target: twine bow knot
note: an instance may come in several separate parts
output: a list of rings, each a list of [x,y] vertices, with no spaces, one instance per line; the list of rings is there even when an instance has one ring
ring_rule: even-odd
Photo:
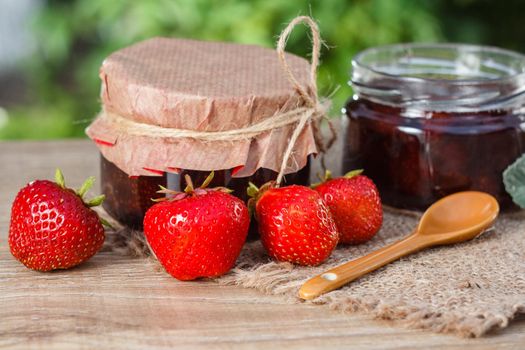
[[[290,140],[283,157],[279,172],[276,181],[278,187],[282,181],[287,165],[292,153],[293,148],[300,134],[308,122],[313,120],[314,135],[317,147],[322,154],[326,149],[321,137],[319,126],[317,123],[319,119],[326,119],[326,113],[329,106],[328,101],[320,102],[317,96],[317,70],[319,63],[321,40],[317,23],[311,17],[305,16],[300,16],[293,19],[282,32],[278,40],[277,47],[278,56],[288,79],[303,99],[309,110],[305,112],[299,120]],[[295,26],[301,22],[306,24],[310,28],[312,35],[312,54],[310,70],[310,83],[313,88],[313,96],[302,86],[293,74],[286,60],[285,51],[286,44],[289,37]],[[330,125],[334,138],[329,142],[328,149],[335,138],[335,132]]]

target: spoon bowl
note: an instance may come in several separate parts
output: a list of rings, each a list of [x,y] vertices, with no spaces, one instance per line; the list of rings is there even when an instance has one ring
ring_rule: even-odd
[[[499,205],[496,199],[487,193],[474,191],[468,191],[466,192],[461,192],[445,197],[438,201],[428,208],[421,218],[417,229],[418,235],[432,236],[435,240],[435,244],[446,244],[457,243],[474,238],[493,224],[497,217],[499,212]]]
[[[428,208],[421,218],[417,228],[406,238],[386,246],[367,255],[334,268],[307,281],[301,288],[298,296],[303,299],[312,299],[320,295],[338,288],[397,259],[428,247],[457,243],[472,239],[478,236],[493,224],[499,213],[499,206],[497,200],[492,196],[486,193],[473,191],[466,191],[447,196],[436,202]]]

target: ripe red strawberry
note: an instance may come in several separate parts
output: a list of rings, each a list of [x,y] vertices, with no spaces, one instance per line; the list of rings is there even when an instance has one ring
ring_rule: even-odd
[[[250,205],[254,207],[262,242],[271,257],[279,261],[286,261],[301,265],[316,266],[327,259],[337,244],[339,235],[329,210],[319,194],[315,191],[307,187],[294,185],[273,189],[271,184],[264,185],[260,190],[251,183],[248,192],[253,199]]]
[[[174,197],[160,202],[151,207],[146,213],[144,220],[144,231],[148,242],[155,255],[166,271],[179,280],[191,280],[201,277],[216,277],[224,274],[232,268],[239,255],[247,236],[249,224],[249,216],[247,207],[240,199],[229,194],[225,188],[219,188],[209,189],[205,188],[211,181],[213,177],[213,171],[200,188],[194,189],[190,177],[186,175],[187,186],[184,193],[177,193],[163,188],[159,193],[173,193]]]
[[[337,228],[341,235],[339,242],[349,244],[356,244],[363,243],[371,239],[379,230],[382,224],[383,216],[382,207],[379,193],[374,183],[368,177],[361,175],[362,170],[359,170],[350,172],[343,177],[331,179],[330,172],[327,172],[324,182],[319,185],[315,186],[315,190],[320,193],[330,209],[336,224]]]
[[[89,208],[102,203],[104,196],[98,196],[85,203],[83,197],[93,184],[94,178],[90,176],[77,192],[66,187],[61,173],[58,169],[55,176],[57,183],[46,180],[33,181],[19,191],[12,205],[11,220],[9,234],[9,244],[12,255],[27,267],[35,270],[46,271],[71,268],[91,258],[102,246],[105,237],[103,227],[97,213]]]

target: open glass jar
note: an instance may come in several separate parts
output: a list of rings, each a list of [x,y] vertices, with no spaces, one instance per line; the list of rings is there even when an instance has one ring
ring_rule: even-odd
[[[497,48],[457,44],[402,44],[373,48],[363,51],[354,58],[351,79],[354,95],[346,105],[345,112],[349,120],[344,162],[344,169],[362,168],[377,184],[385,204],[408,209],[424,209],[441,197],[458,191],[477,190],[488,192],[496,197],[504,209],[512,208],[513,204],[503,185],[502,172],[525,151],[525,55]]]

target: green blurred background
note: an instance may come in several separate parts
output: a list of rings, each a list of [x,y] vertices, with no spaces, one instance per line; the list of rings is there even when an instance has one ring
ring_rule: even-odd
[[[360,49],[381,44],[401,42],[462,42],[488,44],[525,52],[525,1],[518,0],[500,1],[466,0],[323,0],[297,1],[269,0],[153,0],[149,1],[99,0],[3,0],[0,5],[4,7],[0,19],[0,67],[0,139],[46,139],[84,136],[84,129],[100,108],[98,69],[105,56],[118,49],[140,40],[154,36],[166,36],[228,41],[273,47],[277,36],[287,22],[297,15],[310,14],[319,22],[322,35],[329,47],[323,49],[319,80],[321,92],[326,94],[341,86],[334,96],[333,115],[338,114],[341,107],[352,92],[347,85],[351,57]],[[304,56],[309,54],[310,46],[304,30],[296,30],[289,42],[288,51]]]

